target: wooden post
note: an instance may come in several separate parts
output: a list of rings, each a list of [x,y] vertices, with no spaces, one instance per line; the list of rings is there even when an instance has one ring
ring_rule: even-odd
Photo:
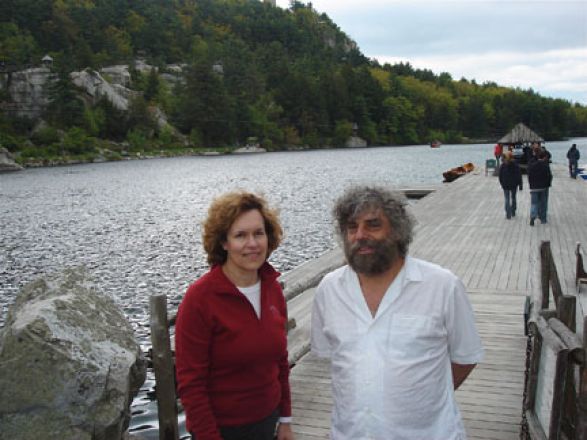
[[[573,332],[575,332],[576,328],[575,320],[576,304],[576,297],[572,296],[565,295],[561,295],[558,300],[557,307],[557,317],[567,328]]]
[[[530,362],[529,375],[526,392],[526,408],[533,411],[535,403],[537,380],[538,382],[538,374],[540,358],[542,347],[542,337],[540,333],[540,326],[539,322],[543,318],[539,318],[536,322],[531,324],[530,331],[534,337],[530,357]]]
[[[587,283],[587,274],[583,266],[583,259],[580,242],[577,242],[576,247],[576,274],[575,279],[577,290],[580,290],[580,284]]]
[[[550,285],[552,289],[554,301],[558,308],[558,303],[560,299],[563,294],[556,267],[552,253],[549,252],[549,277]]]
[[[150,297],[150,321],[153,364],[155,374],[156,384],[155,388],[157,400],[159,427],[159,440],[178,440],[177,404],[176,397],[174,366],[171,352],[168,327],[167,306],[166,295],[154,295]]]
[[[577,400],[577,410],[576,439],[587,439],[587,367],[584,363],[580,369],[580,379]],[[587,350],[587,317],[583,317],[583,346],[584,350]]]
[[[548,309],[549,305],[550,272],[550,260],[551,256],[550,247],[550,241],[543,241],[540,246],[541,266],[541,286],[542,300],[541,309]]]
[[[565,399],[566,384],[568,364],[568,349],[561,349],[556,355],[556,362],[554,384],[553,388],[552,407],[550,427],[549,435],[548,439],[561,439],[561,432]]]

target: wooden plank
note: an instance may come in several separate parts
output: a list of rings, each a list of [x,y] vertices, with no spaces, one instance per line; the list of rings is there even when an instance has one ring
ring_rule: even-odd
[[[168,327],[167,304],[167,300],[166,295],[154,295],[150,297],[150,320],[153,367],[157,384],[156,389],[158,418],[159,422],[159,440],[179,440],[179,435],[178,422],[177,418],[178,412],[175,389],[174,365],[171,351]]]

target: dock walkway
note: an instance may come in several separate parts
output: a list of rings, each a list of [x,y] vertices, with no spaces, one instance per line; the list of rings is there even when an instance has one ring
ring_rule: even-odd
[[[474,172],[440,188],[434,193],[417,202],[413,210],[418,221],[414,242],[409,254],[447,267],[463,280],[468,290],[486,353],[484,358],[456,394],[470,440],[518,440],[521,420],[526,348],[523,323],[525,297],[530,294],[530,277],[533,273],[533,259],[541,241],[549,239],[563,290],[568,294],[575,294],[575,244],[580,241],[587,248],[587,181],[569,179],[566,168],[553,166],[554,181],[550,192],[548,224],[529,225],[529,189],[525,175],[523,192],[518,192],[518,215],[510,220],[505,219],[502,191],[495,176],[486,176],[482,170]],[[329,366],[326,362],[307,353],[298,360],[291,374],[294,426],[297,440],[328,439],[331,402]],[[310,306],[314,289],[310,289],[288,302],[290,314],[298,320],[298,328],[292,332],[292,338],[307,337]],[[578,313],[585,309],[581,299],[577,303]]]

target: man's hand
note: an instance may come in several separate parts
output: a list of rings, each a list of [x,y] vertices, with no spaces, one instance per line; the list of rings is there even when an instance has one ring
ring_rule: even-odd
[[[291,424],[289,423],[279,423],[277,430],[277,440],[294,440],[294,435],[291,428]]]

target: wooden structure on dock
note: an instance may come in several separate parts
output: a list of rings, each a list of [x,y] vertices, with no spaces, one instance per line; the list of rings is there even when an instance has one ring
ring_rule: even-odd
[[[586,374],[580,361],[583,352],[583,323],[587,310],[587,290],[579,295],[577,264],[577,242],[587,243],[587,217],[578,211],[587,206],[587,184],[581,180],[570,179],[565,167],[555,167],[553,185],[550,191],[549,224],[529,226],[529,191],[518,193],[517,216],[510,220],[505,219],[502,191],[495,176],[487,176],[479,169],[443,187],[412,206],[419,224],[409,253],[448,268],[461,278],[467,287],[486,354],[484,359],[456,393],[469,439],[486,440],[519,440],[524,416],[529,420],[530,439],[583,438],[587,390]],[[297,440],[327,439],[330,425],[330,373],[328,363],[309,354],[310,311],[315,286],[324,274],[343,263],[341,251],[336,249],[316,260],[303,265],[283,277],[290,316],[295,322],[288,334],[290,357],[294,430]],[[551,289],[558,311],[537,313],[545,309],[543,284]],[[549,242],[548,270],[541,273],[539,251],[543,242]],[[533,354],[528,385],[525,392],[527,351],[530,347]],[[575,297],[576,329],[572,327],[573,308],[565,297]],[[558,405],[559,396],[572,396],[575,402]],[[556,333],[567,348],[550,343]],[[531,310],[526,298],[541,298],[536,304]],[[570,389],[571,369],[578,381]],[[530,339],[526,335],[525,317],[529,319]],[[552,317],[556,317],[571,333],[565,331]],[[538,413],[548,406],[550,411],[546,416]],[[551,262],[556,268],[556,276],[551,269]],[[536,344],[549,348],[540,351]],[[547,365],[556,367],[551,372]],[[548,397],[550,389],[554,398]]]
[[[544,139],[537,134],[532,130],[522,123],[518,123],[514,128],[500,139],[499,139],[498,143],[503,144],[528,144],[534,142],[541,144],[544,142]]]

